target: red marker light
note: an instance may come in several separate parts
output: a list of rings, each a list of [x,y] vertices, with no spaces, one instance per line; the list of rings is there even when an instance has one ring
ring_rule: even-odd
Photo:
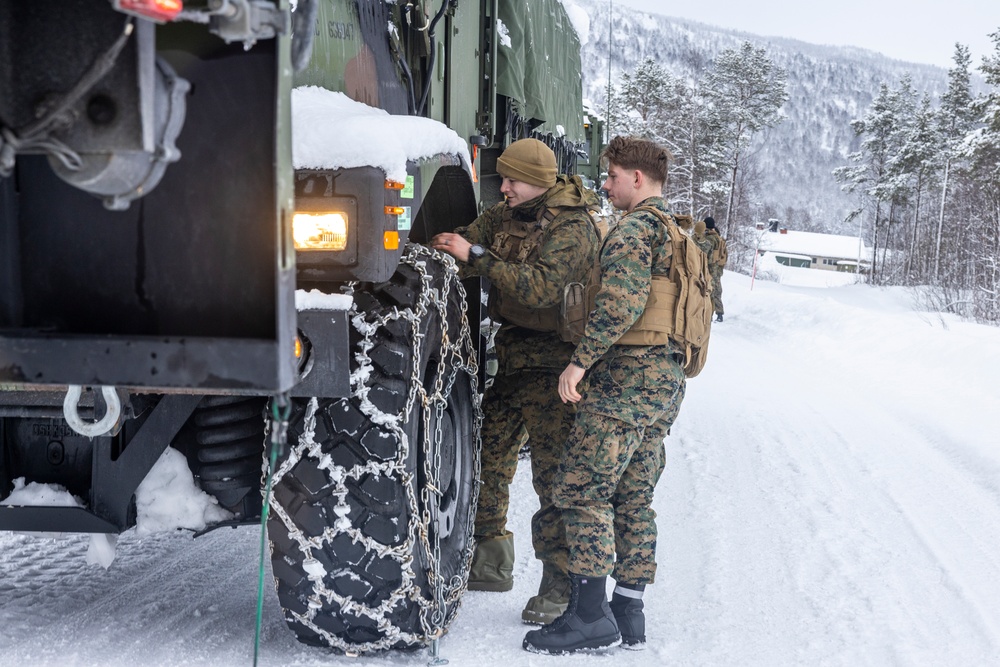
[[[174,20],[183,9],[183,0],[113,0],[113,5],[117,10],[159,22],[168,22]]]

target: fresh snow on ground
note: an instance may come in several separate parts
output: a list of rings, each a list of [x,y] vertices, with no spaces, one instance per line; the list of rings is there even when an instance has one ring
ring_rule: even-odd
[[[1000,330],[917,310],[911,292],[854,285],[815,286],[820,270],[779,268],[781,283],[725,274],[726,321],[714,327],[708,364],[701,376],[689,381],[687,396],[667,446],[667,467],[654,498],[659,523],[658,578],[645,594],[649,644],[645,652],[612,651],[607,655],[566,658],[531,655],[521,650],[520,610],[536,585],[541,569],[530,553],[529,519],[536,505],[524,461],[515,481],[510,522],[517,545],[516,581],[512,593],[469,593],[439,652],[454,665],[803,665],[988,665],[1000,662],[1000,403]],[[0,666],[248,665],[252,663],[259,531],[246,527],[218,530],[193,540],[188,532],[122,535],[110,569],[87,564],[88,538],[0,534]],[[298,644],[282,621],[273,587],[267,585],[260,658],[261,665],[426,665],[427,651],[350,659]]]

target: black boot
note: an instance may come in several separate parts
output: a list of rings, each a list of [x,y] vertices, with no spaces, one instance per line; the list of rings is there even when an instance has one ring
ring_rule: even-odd
[[[718,322],[722,322],[723,320],[723,315],[722,313],[718,313],[715,321]]]
[[[609,604],[621,634],[623,648],[634,650],[641,650],[645,648],[646,639],[645,634],[645,621],[643,609],[644,605],[642,599],[621,594],[618,590],[624,587],[620,583]],[[641,588],[638,593],[641,595]]]
[[[606,598],[606,577],[586,577],[570,573],[571,586],[569,603],[565,612],[551,624],[527,633],[523,642],[523,649],[536,653],[559,654],[573,653],[579,651],[602,649],[618,645],[621,639],[616,622]]]

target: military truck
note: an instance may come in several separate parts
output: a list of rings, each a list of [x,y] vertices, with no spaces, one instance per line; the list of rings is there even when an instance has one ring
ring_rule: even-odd
[[[231,517],[206,528],[266,522],[273,575],[286,622],[302,641],[350,652],[424,646],[447,630],[466,587],[477,486],[482,344],[479,282],[460,283],[453,260],[421,245],[436,233],[464,224],[500,198],[496,159],[510,141],[534,135],[553,147],[565,172],[596,162],[582,114],[579,41],[559,0],[300,0],[292,9],[282,0],[0,0],[0,503],[0,530],[118,534],[136,525],[136,489],[169,445],[184,454],[198,486],[215,498]],[[36,506],[17,502],[16,488],[48,484],[82,499],[79,507]],[[369,109],[397,139],[357,138],[342,109]],[[396,168],[348,152],[360,142],[375,148],[410,143]],[[452,133],[451,148],[418,147],[427,127]],[[320,102],[319,113],[296,115],[298,94]]]

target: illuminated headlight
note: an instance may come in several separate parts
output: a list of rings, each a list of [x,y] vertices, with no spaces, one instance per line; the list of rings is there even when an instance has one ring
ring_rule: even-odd
[[[300,250],[309,250],[340,251],[346,249],[347,245],[348,222],[346,214],[338,212],[315,213],[309,212],[296,212],[293,217],[293,234],[295,249]]]

